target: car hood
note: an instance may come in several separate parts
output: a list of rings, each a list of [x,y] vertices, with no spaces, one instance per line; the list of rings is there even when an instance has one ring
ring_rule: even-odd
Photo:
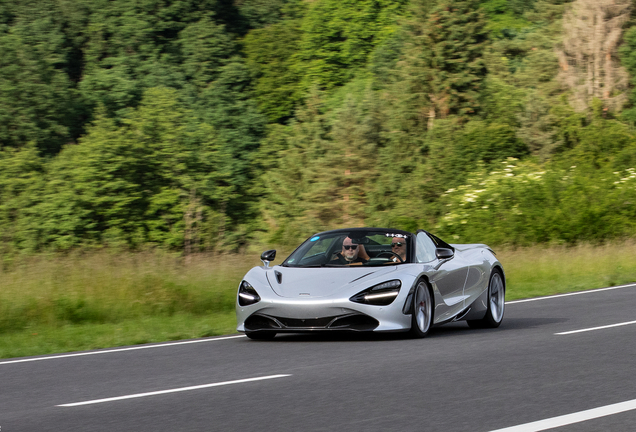
[[[281,297],[292,298],[312,298],[325,297],[348,291],[358,286],[362,289],[375,283],[381,283],[375,279],[396,270],[396,266],[390,266],[378,268],[361,267],[357,268],[293,268],[276,266],[271,270],[267,272],[267,279],[274,292]]]

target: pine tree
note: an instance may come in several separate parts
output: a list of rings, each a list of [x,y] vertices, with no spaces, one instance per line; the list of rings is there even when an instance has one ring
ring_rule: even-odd
[[[277,133],[276,138],[285,141],[274,148],[264,147],[263,152],[272,153],[269,159],[272,165],[268,171],[262,175],[261,183],[265,185],[265,197],[262,203],[262,214],[271,234],[268,240],[290,245],[318,230],[327,227],[325,223],[320,221],[320,216],[310,212],[315,188],[315,172],[317,165],[324,165],[322,161],[330,144],[328,140],[329,126],[325,118],[322,98],[318,91],[314,89],[303,106],[296,111],[295,119],[287,126],[279,126],[271,131]]]
[[[455,114],[462,116],[474,115],[479,109],[479,95],[486,72],[483,56],[487,37],[484,15],[479,9],[479,0],[442,0],[430,13],[424,35],[424,44],[427,48],[426,65],[428,72],[426,78],[430,85],[429,96],[432,106],[430,116],[443,118]]]
[[[323,202],[318,204],[324,207],[323,214],[335,213],[330,220],[331,225],[341,224],[345,226],[364,226],[368,207],[369,195],[378,173],[377,160],[377,153],[380,137],[374,130],[373,117],[369,113],[374,96],[368,87],[362,95],[348,94],[342,106],[332,113],[334,119],[330,133],[331,142],[323,162],[316,171],[316,180],[324,185],[323,193],[318,195],[323,197]],[[361,100],[357,100],[356,96],[362,96]]]
[[[408,205],[402,205],[413,200],[412,190],[413,174],[417,167],[423,163],[427,145],[425,141],[432,105],[429,98],[430,88],[427,55],[426,29],[428,17],[436,2],[427,0],[414,0],[411,4],[399,33],[399,38],[403,41],[400,54],[394,70],[388,74],[388,80],[381,83],[378,95],[381,103],[378,107],[383,141],[378,150],[378,177],[370,194],[370,215],[375,224],[404,228],[408,228],[413,225],[413,215]]]
[[[327,116],[323,113],[324,105],[321,94],[314,88],[307,101],[297,112],[296,119],[285,130],[286,147],[276,154],[276,167],[268,171],[263,177],[263,182],[267,181],[267,197],[264,202],[263,213],[270,226],[274,239],[287,243],[292,243],[318,230],[327,229],[343,226],[360,226],[365,224],[368,207],[369,194],[373,187],[374,180],[377,176],[377,150],[379,137],[370,118],[368,93],[347,96],[342,106]]]

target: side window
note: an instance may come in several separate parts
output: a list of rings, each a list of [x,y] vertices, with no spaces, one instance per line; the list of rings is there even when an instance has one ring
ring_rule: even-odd
[[[424,232],[418,232],[416,240],[416,254],[417,262],[422,263],[433,261],[436,257],[435,253],[436,247],[435,245],[428,235]]]

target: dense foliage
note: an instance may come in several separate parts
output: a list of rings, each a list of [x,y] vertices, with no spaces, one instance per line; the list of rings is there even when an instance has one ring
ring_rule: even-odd
[[[632,126],[636,118],[636,27],[632,27],[631,1],[620,0],[610,15],[606,0],[339,0],[54,0],[13,2],[0,0],[0,246],[5,253],[107,245],[135,249],[154,246],[190,253],[199,250],[232,250],[256,241],[290,245],[317,230],[356,225],[384,225],[406,229],[427,228],[458,242],[488,242],[496,244],[571,243],[633,236],[636,217],[636,136]],[[583,13],[594,14],[600,30],[586,32]],[[578,44],[581,34],[594,35]]]

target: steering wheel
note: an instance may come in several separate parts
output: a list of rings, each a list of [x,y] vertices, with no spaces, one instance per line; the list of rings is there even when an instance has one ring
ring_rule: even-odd
[[[396,257],[399,259],[400,263],[404,263],[404,261],[398,254],[391,251],[383,251],[376,255],[376,257],[380,257],[387,254],[390,256],[388,257]]]

